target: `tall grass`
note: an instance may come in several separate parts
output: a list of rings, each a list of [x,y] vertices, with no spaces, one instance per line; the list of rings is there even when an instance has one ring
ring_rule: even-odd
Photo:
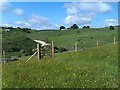
[[[33,59],[26,63],[24,62],[29,58],[27,57],[21,58],[21,60],[19,61],[3,64],[3,85],[2,83],[3,88],[21,88],[47,88],[85,88],[117,88],[118,86],[118,63],[117,59],[118,61],[117,55],[118,57],[117,50],[118,45],[109,44],[111,45],[107,45],[96,48],[93,48],[86,50],[78,52],[64,53],[58,54],[53,58],[51,59],[47,57],[43,59],[41,59],[38,63],[37,57],[34,57]]]

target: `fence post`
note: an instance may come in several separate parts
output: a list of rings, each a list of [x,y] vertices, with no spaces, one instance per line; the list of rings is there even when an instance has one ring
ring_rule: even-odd
[[[77,52],[77,41],[75,44],[75,52]]]
[[[54,57],[54,42],[52,40],[51,49],[51,57]]]
[[[5,65],[5,50],[3,50],[3,53],[4,63]]]
[[[3,50],[3,58],[5,58],[5,50]]]
[[[37,46],[37,50],[38,56],[38,60],[41,59],[41,46],[38,42]]]
[[[116,38],[114,36],[114,46],[115,44]]]
[[[97,48],[99,45],[99,43],[97,39]]]

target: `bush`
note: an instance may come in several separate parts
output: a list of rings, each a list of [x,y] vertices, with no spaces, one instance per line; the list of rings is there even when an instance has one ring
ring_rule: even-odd
[[[72,24],[74,25],[70,27],[73,29],[77,29],[80,28],[76,25],[78,24]]]
[[[60,47],[59,50],[61,53],[69,50],[65,49],[67,48],[62,47]]]
[[[67,49],[63,47],[59,47],[59,48],[55,46],[54,49],[55,49],[55,53],[57,53],[61,52],[61,53],[69,50],[67,50]]]
[[[60,29],[59,30],[65,29],[65,26],[60,26]]]
[[[114,27],[112,26],[109,27],[110,30],[114,30]]]
[[[90,39],[93,39],[93,37],[90,37]]]
[[[25,50],[23,49],[20,50],[21,53],[25,53]]]

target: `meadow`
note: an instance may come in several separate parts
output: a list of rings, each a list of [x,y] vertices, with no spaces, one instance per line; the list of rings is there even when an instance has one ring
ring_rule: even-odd
[[[34,40],[36,39],[40,40],[49,41],[53,41],[55,42],[55,46],[59,47],[63,47],[69,50],[74,50],[75,44],[77,41],[79,51],[82,48],[86,48],[84,49],[94,47],[96,46],[97,39],[99,42],[100,47],[102,45],[108,44],[113,42],[113,38],[116,37],[116,41],[117,43],[118,35],[118,31],[117,29],[113,30],[109,30],[108,28],[90,28],[88,29],[78,29],[72,30],[74,29],[67,30],[51,31],[37,31],[39,32],[32,31],[32,33],[28,34],[27,33],[27,37],[28,37]]]
[[[47,30],[42,31],[38,31],[32,30],[27,31],[27,32],[22,30],[23,29],[13,29],[9,32],[3,32],[2,36],[2,41],[3,47],[2,47],[6,52],[6,57],[10,57],[12,56],[19,57],[23,56],[30,55],[33,53],[34,53],[34,49],[36,49],[36,43],[32,40],[36,40],[35,39],[44,41],[48,43],[51,43],[51,41],[54,41],[54,45],[58,48],[64,48],[68,50],[68,51],[73,50],[75,50],[75,44],[77,41],[78,50],[85,49],[93,47],[96,47],[96,43],[97,41],[99,42],[99,46],[105,45],[106,44],[113,43],[113,38],[116,37],[116,43],[118,40],[118,31],[115,27],[115,30],[111,30],[107,28],[88,28],[84,29],[80,28],[81,29],[77,29],[61,30],[53,30],[45,31]],[[27,33],[28,31],[30,33]]]
[[[30,30],[29,33],[24,32],[20,30],[16,29],[9,32],[3,32],[3,38],[2,36],[3,44],[3,48],[7,50],[6,51],[12,48],[11,50],[19,50],[16,52],[10,51],[6,52],[6,56],[19,55],[22,47],[28,51],[36,48],[36,43],[32,40],[39,39],[37,40],[42,40],[46,42],[51,43],[51,41],[54,41],[56,47],[63,47],[69,50],[74,50],[75,48],[75,44],[77,41],[78,45],[78,50],[81,50],[77,52],[56,53],[54,58],[46,57],[38,61],[36,56],[33,57],[29,62],[25,63],[25,61],[31,56],[22,54],[19,61],[9,62],[4,64],[3,62],[2,67],[2,84],[3,88],[117,88],[120,80],[118,77],[118,44],[117,46],[118,38],[118,31],[117,29],[113,30],[109,30],[108,28],[90,28],[88,29],[78,29],[62,30],[40,31]],[[116,37],[116,45],[113,44],[113,38]],[[97,39],[99,42],[99,47],[96,47],[96,43]],[[81,48],[85,48],[82,51]],[[13,48],[14,44],[16,46]]]
[[[3,64],[2,73],[3,71],[2,80],[3,80],[2,84],[3,88],[117,88],[118,86],[118,61],[118,52],[117,54],[118,45],[109,44],[107,45],[100,46],[97,48],[98,47],[91,48],[77,52],[73,52],[57,54],[54,58],[50,58],[48,57],[44,58],[39,61],[38,61],[36,56],[28,62],[26,64],[25,62],[29,57],[30,56],[25,57],[21,57],[20,61],[12,62],[7,63]]]

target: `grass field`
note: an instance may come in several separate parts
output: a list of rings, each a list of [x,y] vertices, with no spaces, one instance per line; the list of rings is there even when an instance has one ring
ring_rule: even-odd
[[[73,50],[75,50],[75,44],[77,41],[78,50],[85,49],[93,47],[97,46],[96,45],[97,39],[99,43],[99,46],[105,45],[111,43],[113,43],[113,38],[116,37],[116,43],[118,40],[118,31],[117,29],[113,30],[111,30],[107,28],[90,28],[88,29],[76,29],[64,30],[60,30],[42,31],[38,31],[32,30],[28,31],[31,33],[27,33],[19,29],[14,29],[9,32],[3,32],[2,42],[3,44],[3,48],[6,52],[6,57],[12,57],[10,56],[17,57],[28,55],[31,55],[29,54],[34,53],[33,50],[36,49],[36,43],[32,40],[39,39],[37,40],[42,40],[46,42],[51,43],[51,41],[54,41],[56,47],[61,48],[61,47],[67,49],[68,51]],[[26,51],[24,53],[20,52],[22,51]]]
[[[64,53],[58,54],[52,59],[46,57],[38,62],[36,57],[35,57],[28,62],[26,64],[25,61],[30,57],[22,57],[20,61],[5,63],[7,64],[3,64],[3,74],[2,76],[3,82],[2,84],[3,88],[28,88],[67,88],[65,87],[74,88],[117,88],[118,86],[118,53],[117,51],[118,47],[117,45],[109,44],[107,45],[101,46],[97,48],[92,48],[85,50],[77,52]]]
[[[69,50],[73,50],[74,48],[75,43],[77,42],[78,44],[78,49],[85,48],[95,47],[96,46],[96,42],[97,40],[99,41],[99,45],[103,45],[108,44],[113,42],[113,38],[116,37],[116,42],[118,37],[118,33],[117,29],[115,30],[110,30],[106,28],[92,28],[88,29],[84,29],[72,30],[73,29],[69,30],[67,30],[61,31],[63,30],[57,31],[43,31],[37,32],[33,31],[32,33],[26,35],[30,38],[34,40],[34,39],[43,40],[47,40],[54,41],[56,46],[59,47],[64,47],[68,49]]]

